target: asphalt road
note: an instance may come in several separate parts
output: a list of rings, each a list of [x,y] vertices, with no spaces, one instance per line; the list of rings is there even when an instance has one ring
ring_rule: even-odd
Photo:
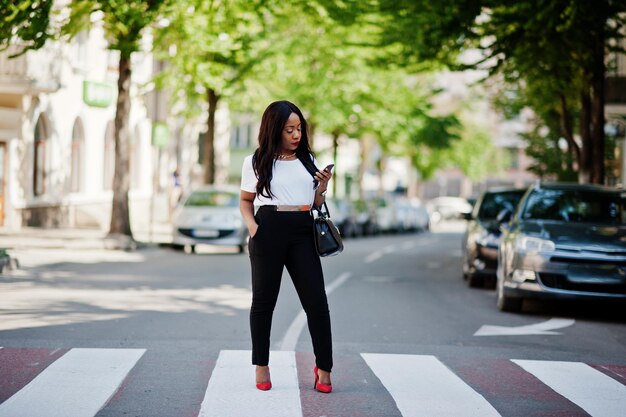
[[[75,416],[320,416],[529,416],[626,415],[626,344],[626,311],[623,306],[580,303],[527,303],[522,315],[497,311],[494,290],[468,288],[461,277],[460,256],[461,229],[458,223],[430,233],[385,236],[346,241],[346,250],[339,256],[323,260],[333,328],[335,360],[332,395],[317,394],[312,388],[312,348],[295,291],[286,272],[272,327],[274,389],[265,394],[254,389],[254,369],[249,364],[248,310],[250,301],[249,261],[245,255],[210,249],[192,255],[165,249],[145,249],[134,253],[86,251],[23,251],[17,254],[24,268],[0,279],[0,417]],[[484,325],[500,326],[495,333],[516,331],[519,335],[475,336]]]

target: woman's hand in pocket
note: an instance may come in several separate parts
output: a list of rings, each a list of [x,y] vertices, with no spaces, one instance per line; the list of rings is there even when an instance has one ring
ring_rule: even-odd
[[[254,238],[256,235],[258,231],[259,226],[258,224],[254,224],[253,226],[249,228],[249,232],[250,238]]]

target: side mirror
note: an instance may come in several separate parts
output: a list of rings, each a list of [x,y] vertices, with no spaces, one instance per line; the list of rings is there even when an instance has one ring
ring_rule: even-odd
[[[501,224],[502,225],[507,224],[511,221],[513,213],[511,210],[507,209],[502,209],[498,214],[496,218],[497,222]]]

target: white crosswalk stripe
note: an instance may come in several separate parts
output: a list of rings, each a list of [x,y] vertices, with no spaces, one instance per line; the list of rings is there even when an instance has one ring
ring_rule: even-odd
[[[302,417],[302,412],[296,367],[295,352],[285,351],[271,351],[270,356],[270,370],[273,387],[270,391],[259,391],[254,384],[254,368],[250,365],[251,351],[221,351],[209,382],[201,408],[199,417],[247,417],[251,416],[260,417]]]
[[[72,349],[53,363],[22,389],[0,405],[0,417],[93,417],[116,391],[126,376],[145,352],[145,349]]]
[[[543,361],[523,360],[511,360],[526,371],[532,374],[555,391],[580,407],[594,417],[613,417],[626,415],[626,387],[608,376],[584,363],[576,362]]]
[[[361,355],[394,399],[398,408],[404,417],[425,416],[448,416],[452,417],[463,416],[487,417],[500,415],[483,397],[464,382],[434,356],[420,355],[365,354]]]

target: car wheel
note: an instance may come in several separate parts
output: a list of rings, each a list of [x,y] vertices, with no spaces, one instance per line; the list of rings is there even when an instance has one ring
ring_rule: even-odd
[[[241,254],[246,253],[247,245],[245,244],[241,244],[239,245],[238,246],[238,253]]]
[[[469,273],[468,275],[467,273],[467,280],[468,286],[472,288],[476,288],[483,287],[484,285],[484,278],[476,275],[477,274],[473,274]]]
[[[173,250],[180,251],[184,249],[184,245],[178,244],[171,244],[171,247]]]

